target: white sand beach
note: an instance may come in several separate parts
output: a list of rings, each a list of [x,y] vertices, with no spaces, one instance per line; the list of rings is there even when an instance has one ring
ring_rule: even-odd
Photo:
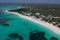
[[[6,12],[19,15],[21,17],[34,22],[39,24],[51,30],[59,35],[60,35],[60,28],[57,27],[52,24],[51,24],[47,22],[43,22],[45,21],[35,19],[31,17],[25,16],[15,12],[8,12],[8,9]]]

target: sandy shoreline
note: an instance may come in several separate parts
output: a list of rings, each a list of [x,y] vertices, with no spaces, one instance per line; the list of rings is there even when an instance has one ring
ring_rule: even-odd
[[[43,20],[39,20],[26,16],[22,15],[16,12],[8,12],[8,10],[6,10],[6,12],[19,15],[21,17],[26,19],[37,23],[51,30],[59,35],[60,35],[60,28],[57,27],[47,22],[41,21]]]

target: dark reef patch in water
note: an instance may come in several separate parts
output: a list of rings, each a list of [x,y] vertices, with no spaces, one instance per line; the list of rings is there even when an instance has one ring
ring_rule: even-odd
[[[2,26],[10,27],[9,26],[9,24],[2,24]]]
[[[23,40],[23,38],[20,34],[18,39],[20,40]]]
[[[24,23],[24,25],[27,25],[27,23]]]
[[[45,36],[45,32],[36,30],[32,32],[31,30],[29,40],[47,40],[47,38]]]
[[[55,37],[51,37],[50,40],[57,40],[59,39]]]
[[[8,36],[9,38],[5,40],[14,40],[18,39],[19,40],[23,40],[23,37],[17,33],[10,33]]]

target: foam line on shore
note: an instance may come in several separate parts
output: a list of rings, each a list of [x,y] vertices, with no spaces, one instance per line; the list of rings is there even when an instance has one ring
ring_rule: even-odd
[[[45,27],[51,30],[59,35],[60,35],[60,27],[59,29],[56,25],[55,27],[54,25],[47,22],[41,21],[43,20],[39,20],[26,16],[25,16],[16,12],[8,12],[8,9],[6,12],[19,15],[21,17],[34,22],[44,26]]]

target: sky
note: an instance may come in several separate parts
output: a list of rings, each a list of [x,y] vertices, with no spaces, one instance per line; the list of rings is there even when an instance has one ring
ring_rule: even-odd
[[[0,0],[0,3],[39,3],[46,4],[44,3],[49,4],[60,4],[60,0]]]

